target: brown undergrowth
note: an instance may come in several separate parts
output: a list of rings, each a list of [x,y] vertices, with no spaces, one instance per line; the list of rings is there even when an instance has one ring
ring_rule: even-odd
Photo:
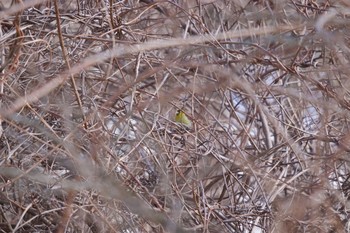
[[[1,90],[0,193],[0,232],[331,232],[349,232],[348,201],[350,186],[348,165],[350,145],[348,114],[350,106],[348,69],[350,53],[348,35],[350,5],[345,1],[239,1],[232,0],[174,1],[64,1],[2,1],[0,15]],[[183,110],[193,123],[191,130],[174,122],[176,110]]]

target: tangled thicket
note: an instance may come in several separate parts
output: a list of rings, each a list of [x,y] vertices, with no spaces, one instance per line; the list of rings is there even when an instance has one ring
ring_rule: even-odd
[[[0,165],[0,232],[266,232],[349,232],[348,214],[350,187],[349,158],[350,144],[349,127],[350,93],[349,64],[350,4],[346,1],[268,1],[202,0],[156,1],[146,0],[134,1],[66,0],[40,1],[2,0],[0,15],[1,90],[0,114],[1,118]],[[191,130],[173,121],[177,110],[184,110],[193,123]]]

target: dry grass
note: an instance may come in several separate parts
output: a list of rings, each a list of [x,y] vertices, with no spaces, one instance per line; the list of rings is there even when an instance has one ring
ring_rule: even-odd
[[[350,186],[349,159],[350,146],[349,125],[350,95],[349,66],[350,4],[346,1],[238,1],[233,0],[173,1],[57,1],[2,1],[0,15],[1,102],[0,181],[0,232],[278,232],[350,232],[348,223]],[[188,129],[173,122],[177,109],[183,109],[193,122],[193,129]]]

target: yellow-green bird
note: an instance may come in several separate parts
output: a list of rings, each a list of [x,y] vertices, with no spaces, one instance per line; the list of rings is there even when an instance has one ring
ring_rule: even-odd
[[[180,110],[178,110],[175,116],[175,121],[189,128],[192,128],[192,124],[191,120],[187,117],[184,111]]]

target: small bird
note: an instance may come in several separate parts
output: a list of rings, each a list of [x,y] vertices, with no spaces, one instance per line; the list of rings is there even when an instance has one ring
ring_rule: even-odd
[[[191,129],[192,128],[192,124],[191,120],[187,117],[184,111],[180,110],[179,110],[176,112],[175,119],[176,122],[181,124]]]

